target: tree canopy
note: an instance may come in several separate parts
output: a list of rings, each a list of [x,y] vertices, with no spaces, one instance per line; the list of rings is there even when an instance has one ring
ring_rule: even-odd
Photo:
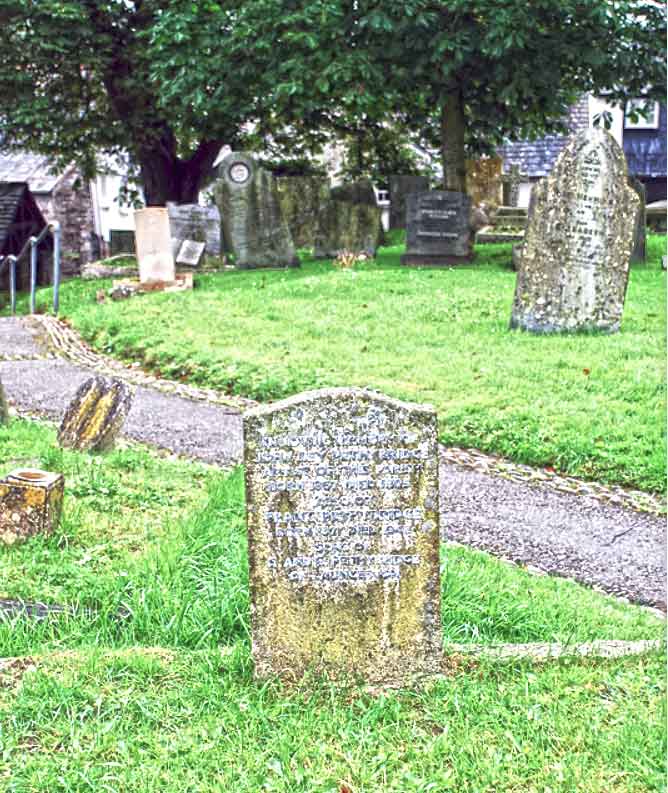
[[[561,129],[567,108],[581,92],[605,92],[618,101],[635,96],[665,97],[665,19],[663,6],[649,0],[404,0],[193,0],[0,0],[4,42],[0,50],[0,138],[4,146],[21,146],[63,161],[76,160],[92,173],[97,154],[127,151],[138,167],[148,204],[194,200],[222,145],[243,146],[270,136],[314,150],[330,135],[352,135],[361,129],[380,131],[387,120],[442,147],[445,187],[465,190],[465,156],[492,150],[505,138],[530,137]]]

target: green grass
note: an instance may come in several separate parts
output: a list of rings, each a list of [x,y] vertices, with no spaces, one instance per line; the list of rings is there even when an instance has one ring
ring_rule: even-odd
[[[666,492],[665,400],[665,273],[659,268],[666,236],[650,235],[648,264],[632,269],[621,333],[610,336],[590,334],[543,337],[507,330],[516,275],[509,269],[510,245],[479,245],[475,267],[442,270],[403,268],[399,265],[400,246],[381,249],[376,263],[362,265],[351,271],[338,271],[329,264],[305,260],[301,270],[228,272],[198,276],[192,293],[151,294],[127,301],[99,304],[94,301],[101,282],[70,281],[63,286],[60,310],[95,348],[119,357],[138,361],[169,378],[181,379],[262,400],[281,398],[306,389],[340,385],[370,386],[398,398],[435,404],[439,415],[441,440],[446,444],[478,448],[530,464],[551,466],[562,472],[656,492]]]
[[[17,618],[0,620],[0,656],[20,656],[0,673],[0,788],[11,793],[83,793],[87,791],[193,793],[216,791],[295,793],[427,793],[431,791],[661,791],[665,780],[665,657],[657,655],[611,662],[565,661],[543,665],[461,661],[447,678],[421,690],[373,693],[309,678],[295,688],[253,679],[250,650],[248,584],[242,469],[226,474],[210,467],[161,457],[134,445],[101,456],[58,450],[50,425],[15,419],[0,429],[0,476],[16,465],[39,465],[64,472],[67,485],[62,526],[55,535],[0,549],[0,597],[20,597],[75,606],[76,615],[39,621]],[[443,642],[587,641],[598,638],[663,638],[665,625],[649,612],[561,579],[536,576],[480,552],[450,546],[443,549]]]

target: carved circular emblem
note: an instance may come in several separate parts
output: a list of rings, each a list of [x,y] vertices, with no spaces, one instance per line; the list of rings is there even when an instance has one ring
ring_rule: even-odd
[[[231,180],[235,183],[242,184],[248,180],[250,176],[250,171],[247,165],[238,161],[230,167],[228,173]]]

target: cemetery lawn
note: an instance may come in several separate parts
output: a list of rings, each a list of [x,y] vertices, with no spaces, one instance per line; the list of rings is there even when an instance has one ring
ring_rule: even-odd
[[[42,620],[0,617],[0,777],[9,792],[114,791],[201,793],[215,791],[297,793],[426,793],[430,791],[660,791],[665,781],[665,652],[613,661],[571,660],[549,663],[471,661],[455,656],[444,679],[423,689],[379,693],[311,678],[295,686],[253,681],[250,651],[248,588],[242,469],[229,472],[163,457],[134,444],[101,456],[58,450],[52,425],[16,419],[0,429],[0,476],[15,466],[38,465],[65,472],[66,492],[63,521],[55,535],[0,549],[0,598],[18,598],[73,607],[73,614]],[[535,576],[474,550],[445,546],[442,582],[443,641],[481,643],[664,638],[666,624],[649,612],[561,579]]]
[[[666,273],[660,270],[660,257],[665,251],[665,236],[649,235],[648,264],[632,268],[621,333],[615,335],[539,336],[507,330],[516,274],[509,269],[510,245],[478,245],[476,265],[457,269],[404,268],[399,265],[401,246],[381,249],[376,261],[345,271],[304,258],[301,270],[227,272],[199,275],[192,293],[146,295],[130,300],[97,304],[95,293],[110,282],[70,281],[62,288],[61,313],[97,350],[145,365],[165,377],[184,380],[265,401],[324,386],[369,386],[403,400],[432,403],[438,410],[442,443],[477,448],[529,464],[546,466],[581,477],[658,492],[666,489],[665,399]]]

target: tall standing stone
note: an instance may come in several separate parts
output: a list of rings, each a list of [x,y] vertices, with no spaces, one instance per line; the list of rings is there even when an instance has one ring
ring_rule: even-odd
[[[94,376],[86,381],[79,387],[62,420],[58,434],[58,442],[60,446],[85,451],[102,451],[112,446],[130,410],[132,399],[132,392],[126,384],[119,380]]]
[[[473,235],[471,227],[471,199],[465,194],[454,191],[431,191],[423,193],[413,193],[407,197],[407,226],[406,253],[400,258],[403,265],[445,266],[470,262],[473,257]]]
[[[416,193],[422,193],[429,190],[429,181],[425,176],[409,175],[394,175],[389,177],[390,219],[388,228],[393,229],[397,228],[402,229],[406,228],[406,201],[409,194]]]
[[[638,196],[628,184],[627,166],[623,152],[612,136],[603,129],[587,129],[574,136],[561,153],[551,174],[533,188],[528,224],[519,264],[510,326],[538,333],[592,330],[615,332],[620,327],[633,244],[634,226],[639,204]]]
[[[299,266],[299,262],[288,226],[282,214],[273,175],[259,166],[250,155],[243,153],[230,153],[220,164],[214,190],[216,201],[221,215],[225,248],[234,255],[236,267],[246,269]]]
[[[316,390],[244,414],[244,433],[253,646],[256,674],[297,677],[309,669],[336,675],[358,676],[369,682],[404,683],[413,677],[438,673],[441,661],[438,473],[436,415],[431,407],[405,403],[357,388]]]

